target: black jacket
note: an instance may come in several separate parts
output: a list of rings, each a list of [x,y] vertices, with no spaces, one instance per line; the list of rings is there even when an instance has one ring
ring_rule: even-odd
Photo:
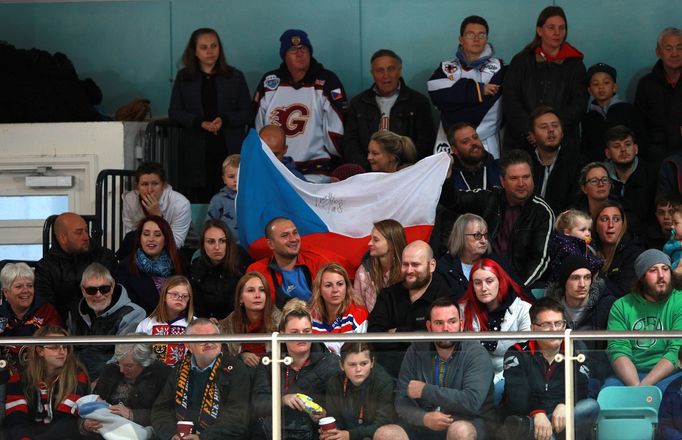
[[[634,131],[636,135],[636,139],[640,152],[645,151],[647,141],[643,128],[641,116],[633,104],[626,102],[617,102],[609,107],[605,117],[598,111],[592,108],[583,116],[582,127],[581,154],[587,158],[590,162],[597,161],[605,161],[605,155],[604,151],[606,144],[604,137],[607,130],[617,125],[625,125]]]
[[[557,404],[565,402],[565,371],[563,362],[553,362],[551,370],[542,353],[538,351],[537,342],[533,340],[513,345],[505,354],[504,365],[505,388],[503,398],[503,404],[508,415],[527,416],[539,412],[552,413]],[[588,381],[590,377],[589,367],[577,364],[574,370],[575,402],[586,398]],[[576,352],[580,352],[582,347],[579,342],[576,342]]]
[[[653,67],[651,72],[640,79],[635,96],[635,104],[643,118],[648,144],[647,151],[639,151],[643,156],[652,162],[659,163],[666,157],[682,150],[682,133],[680,129],[682,125],[682,81],[678,81],[674,88],[666,81],[660,59]]]
[[[235,440],[244,438],[244,434],[248,426],[249,414],[248,398],[251,384],[247,370],[243,363],[230,355],[223,354],[222,362],[217,371],[215,380],[220,396],[220,404],[218,411],[217,418],[200,433],[202,440]],[[175,399],[180,369],[176,367],[169,375],[153,405],[151,417],[153,429],[160,440],[169,440],[176,432],[177,417]],[[189,407],[187,419],[193,421],[196,427],[198,424],[200,407]],[[196,399],[201,400],[201,396],[188,395],[190,401]],[[190,383],[190,390],[199,385]]]
[[[433,153],[435,137],[431,106],[427,97],[406,86],[401,77],[399,95],[390,112],[390,131],[407,136],[414,142],[419,159]],[[380,110],[376,102],[373,87],[371,87],[355,97],[351,101],[344,128],[343,147],[343,152],[346,162],[359,164],[369,171],[370,167],[367,159],[369,138],[378,130],[381,117]]]
[[[564,146],[562,146],[548,179],[544,199],[556,216],[576,201],[574,200],[579,189],[578,184],[581,169],[585,163],[585,159],[576,151]],[[533,178],[535,185],[535,195],[540,196],[542,185],[544,180],[545,168],[540,162],[535,151],[531,155],[533,162]]]
[[[56,242],[46,255],[38,262],[35,275],[35,294],[43,298],[46,302],[54,305],[64,321],[72,305],[82,297],[80,286],[82,274],[85,268],[95,261],[108,268],[113,277],[118,269],[115,257],[111,250],[98,246],[91,239],[89,252],[82,254],[66,254]]]
[[[311,397],[314,402],[319,404],[324,408],[326,404],[326,385],[331,377],[339,371],[339,356],[329,352],[322,344],[312,343],[309,363],[297,372],[284,364],[280,364],[281,374],[282,395],[301,393]],[[273,392],[271,378],[271,366],[259,365],[256,371],[256,376],[251,396],[251,406],[255,417],[263,419],[263,428],[269,431],[271,427],[271,397]],[[283,439],[295,439],[305,440],[318,438],[318,428],[307,413],[295,410],[284,406],[282,412],[282,421]],[[286,349],[282,349],[282,357],[286,356]]]
[[[123,403],[133,411],[133,421],[143,426],[147,426],[151,425],[151,409],[154,402],[163,387],[172,368],[160,361],[154,360],[149,366],[145,367],[138,377],[134,380],[130,393],[127,398]],[[93,392],[112,405],[120,402],[112,402],[111,399],[117,387],[125,381],[118,364],[114,363],[110,363],[105,366]]]
[[[521,215],[513,227],[507,258],[511,260],[512,266],[524,285],[529,286],[535,281],[540,278],[547,268],[549,262],[548,243],[554,224],[554,215],[551,209],[544,200],[536,196],[532,196],[522,208]],[[446,179],[441,197],[441,204],[450,210],[461,214],[469,212],[479,215],[485,219],[488,225],[489,239],[492,242],[498,234],[507,205],[505,193],[503,188],[494,188],[487,190],[465,191],[455,191],[451,189],[452,185]]]
[[[375,363],[369,376],[359,387],[353,385],[351,381],[347,380],[345,373],[341,371],[328,380],[326,391],[326,409],[329,416],[335,417],[338,429],[349,431],[351,440],[360,440],[372,437],[377,429],[396,420],[396,414],[394,406],[394,385],[392,379],[380,365]],[[363,412],[362,423],[359,419],[361,407]]]
[[[503,112],[507,123],[505,131],[504,144],[505,151],[512,148],[529,148],[525,137],[529,129],[528,123],[530,114],[538,105],[548,105],[557,110],[562,121],[564,136],[564,145],[576,151],[579,147],[579,123],[583,116],[587,103],[587,91],[584,80],[585,74],[585,67],[581,58],[567,58],[560,62],[546,62],[532,51],[524,50],[514,56],[505,73],[503,88]]]
[[[234,302],[235,288],[241,276],[228,277],[224,274],[222,265],[214,266],[202,256],[201,256],[192,263],[191,270],[191,283],[193,290],[194,311],[196,315],[201,317],[223,319],[233,311],[234,307]],[[241,273],[244,273],[247,266],[246,259],[245,263],[240,266]]]
[[[628,220],[628,230],[636,236],[640,236],[649,224],[656,222],[654,214],[655,210],[654,197],[656,193],[658,174],[658,168],[653,164],[643,161],[640,156],[636,170],[629,176],[628,180],[624,183],[616,179],[616,173],[614,165],[610,161],[605,163],[610,175],[612,185],[610,193],[622,201]]]

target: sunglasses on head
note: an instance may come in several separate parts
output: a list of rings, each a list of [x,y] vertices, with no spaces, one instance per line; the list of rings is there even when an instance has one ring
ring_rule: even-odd
[[[107,294],[112,290],[112,285],[108,284],[106,285],[96,286],[92,286],[86,287],[82,286],[83,289],[86,294],[92,296],[96,295],[98,291],[104,295]]]

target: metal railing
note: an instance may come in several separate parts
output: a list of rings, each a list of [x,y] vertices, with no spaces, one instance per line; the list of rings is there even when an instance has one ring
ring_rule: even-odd
[[[229,343],[272,343],[272,351],[270,357],[263,358],[264,365],[273,364],[271,369],[272,389],[272,426],[273,440],[281,440],[281,384],[280,369],[275,367],[282,362],[288,365],[292,360],[281,359],[281,343],[296,342],[408,342],[428,341],[497,340],[564,339],[564,355],[557,355],[555,361],[564,362],[565,376],[566,440],[574,440],[574,400],[573,361],[584,362],[584,356],[573,356],[574,340],[652,339],[682,339],[682,331],[644,331],[640,332],[618,331],[573,331],[568,328],[564,331],[522,332],[439,333],[427,333],[423,332],[407,333],[323,334],[283,334],[276,332],[269,334],[208,335],[150,336],[135,335],[127,336],[79,336],[57,337],[9,337],[0,339],[0,345],[46,345],[54,343],[80,345],[129,343],[195,343],[206,342]]]

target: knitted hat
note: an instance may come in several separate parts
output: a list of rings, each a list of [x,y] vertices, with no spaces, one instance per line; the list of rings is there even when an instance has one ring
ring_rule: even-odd
[[[280,37],[280,56],[283,61],[286,54],[289,49],[293,46],[300,46],[298,45],[306,46],[309,50],[311,57],[313,53],[313,48],[306,32],[302,30],[296,29],[289,29],[284,32]]]
[[[357,174],[361,174],[365,172],[365,169],[361,166],[357,164],[353,164],[349,163],[350,164],[345,164],[341,165],[332,171],[331,176],[336,178],[340,181],[344,180],[352,176]]]
[[[588,269],[591,273],[592,269],[589,261],[584,257],[580,255],[573,254],[568,256],[564,259],[559,267],[557,276],[558,278],[559,286],[564,287],[566,282],[572,273],[577,270],[583,268]]]
[[[641,279],[651,267],[657,264],[663,264],[671,267],[671,262],[668,256],[660,250],[656,249],[648,249],[640,254],[635,260],[634,267],[637,279]]]
[[[614,82],[616,82],[617,76],[616,69],[609,65],[604,63],[596,63],[589,68],[586,73],[586,82],[589,86],[589,83],[593,75],[601,72],[606,73],[612,77]]]

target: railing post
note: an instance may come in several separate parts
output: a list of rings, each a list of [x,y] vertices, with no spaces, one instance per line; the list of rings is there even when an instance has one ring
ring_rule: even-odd
[[[272,396],[271,395],[272,408],[272,440],[281,440],[281,372],[279,367],[279,363],[283,363],[287,365],[291,364],[292,358],[288,356],[284,359],[280,359],[281,354],[280,345],[278,339],[279,332],[273,332],[271,336],[271,357],[264,356],[261,362],[265,365],[271,364]]]
[[[574,415],[575,404],[574,393],[574,370],[573,361],[575,360],[581,363],[585,361],[585,355],[581,353],[577,356],[573,357],[573,339],[571,335],[571,328],[566,328],[564,335],[564,355],[558,354],[554,360],[559,362],[564,361],[565,375],[565,415],[566,419],[565,440],[575,440]]]

